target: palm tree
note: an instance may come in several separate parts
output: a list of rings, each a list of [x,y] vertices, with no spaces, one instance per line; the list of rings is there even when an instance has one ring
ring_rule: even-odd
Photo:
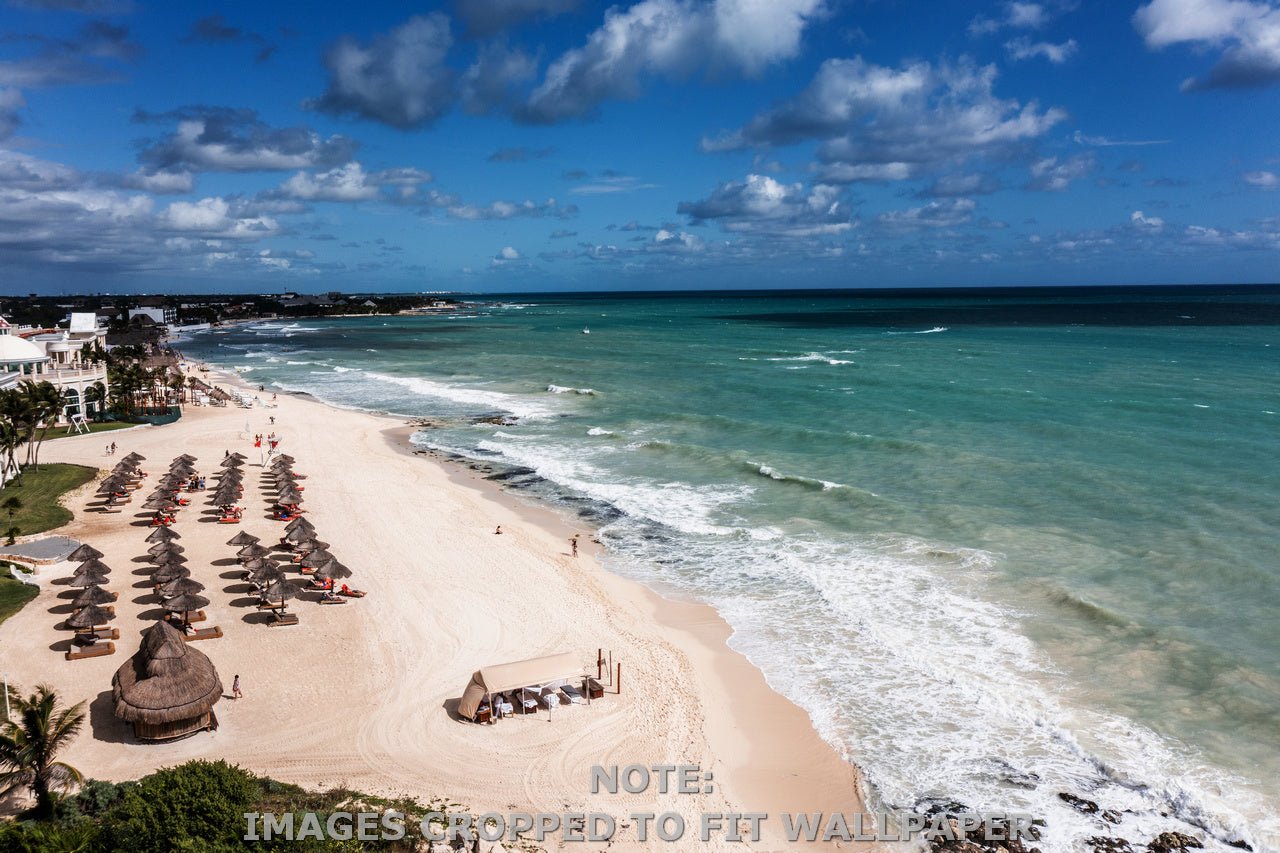
[[[0,454],[3,454],[3,467],[0,471],[0,483],[5,482],[10,474],[17,475],[21,470],[16,460],[17,449],[26,441],[21,422],[23,407],[21,396],[17,389],[0,390]]]
[[[87,409],[91,404],[93,407],[94,420],[100,419],[106,399],[106,389],[102,382],[97,382],[85,388],[83,397]]]
[[[31,459],[37,471],[39,451],[48,431],[52,427],[63,410],[65,400],[64,391],[49,382],[45,381],[40,383],[26,382],[21,386],[31,410],[32,434],[28,437],[29,447],[34,437],[34,447]]]
[[[46,685],[40,685],[29,697],[23,697],[16,688],[10,688],[9,698],[17,715],[17,720],[6,722],[0,730],[0,793],[6,793],[20,787],[29,787],[37,798],[33,814],[38,819],[50,819],[54,816],[55,794],[83,781],[83,775],[71,765],[56,760],[56,755],[76,737],[86,720],[85,704],[81,702],[70,708],[60,708],[57,695]]]
[[[174,394],[179,406],[186,402],[185,397],[186,381],[183,373],[175,371],[168,379],[168,387]]]
[[[4,509],[8,514],[9,519],[12,520],[17,511],[24,507],[23,501],[17,496],[13,495],[0,502],[0,509]]]

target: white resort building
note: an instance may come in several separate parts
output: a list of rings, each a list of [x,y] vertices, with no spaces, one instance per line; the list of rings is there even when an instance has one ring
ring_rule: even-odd
[[[11,388],[24,381],[49,381],[64,391],[65,402],[63,417],[68,418],[78,414],[90,417],[103,407],[104,403],[85,401],[85,390],[100,382],[105,392],[109,387],[105,359],[106,328],[98,326],[95,313],[72,313],[66,329],[28,329],[16,330],[0,316],[0,388]]]

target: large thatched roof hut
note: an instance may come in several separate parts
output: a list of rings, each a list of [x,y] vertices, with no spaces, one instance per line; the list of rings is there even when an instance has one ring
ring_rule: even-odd
[[[222,696],[222,685],[214,666],[207,656],[187,644],[178,630],[163,622],[158,622],[143,634],[141,649],[118,669],[113,679],[113,695],[116,716],[133,724],[135,735],[142,740],[168,740],[217,727],[212,707]]]

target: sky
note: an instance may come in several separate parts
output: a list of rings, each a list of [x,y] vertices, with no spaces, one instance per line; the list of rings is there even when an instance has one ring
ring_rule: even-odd
[[[1280,0],[951,0],[643,0],[610,5],[582,0],[455,0],[439,3],[153,3],[142,0],[0,0],[0,293],[510,291],[1280,282]]]

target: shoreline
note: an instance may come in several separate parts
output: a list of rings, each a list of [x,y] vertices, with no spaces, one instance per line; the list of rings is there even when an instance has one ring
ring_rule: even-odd
[[[725,643],[731,630],[710,605],[673,601],[600,567],[594,543],[575,561],[564,544],[570,523],[550,507],[535,506],[465,468],[436,459],[405,465],[411,428],[395,417],[331,406],[313,397],[280,393],[276,410],[190,407],[175,424],[131,434],[122,450],[141,449],[154,472],[180,452],[196,453],[206,473],[227,448],[245,450],[246,435],[267,430],[268,411],[300,470],[310,474],[307,509],[334,552],[356,572],[351,585],[370,590],[370,597],[337,609],[298,604],[305,626],[273,630],[223,604],[236,587],[209,583],[209,624],[227,625],[226,637],[200,645],[225,678],[245,670],[255,701],[219,702],[220,731],[172,744],[140,746],[110,714],[110,676],[135,650],[136,616],[157,612],[149,594],[120,603],[118,653],[74,664],[43,650],[13,664],[11,678],[25,686],[47,681],[72,701],[89,700],[91,722],[65,757],[93,778],[124,779],[195,757],[223,758],[265,775],[313,787],[340,784],[379,793],[445,796],[474,810],[513,807],[558,811],[572,806],[622,815],[636,809],[679,811],[695,829],[700,811],[767,812],[764,840],[752,849],[781,849],[781,812],[863,812],[859,772],[818,735],[806,713],[767,685],[762,672]],[[552,721],[518,718],[490,727],[459,721],[448,712],[472,671],[485,665],[571,648],[584,658],[598,647],[612,649],[623,664],[623,690],[588,708],[558,713]],[[715,773],[715,792],[695,795],[589,795],[586,782],[591,765],[697,764]],[[77,500],[75,521],[58,532],[98,546],[117,570],[113,585],[149,589],[137,577],[146,522],[90,512]],[[42,573],[42,595],[0,628],[0,643],[57,649],[68,635],[54,628],[67,588],[48,582],[71,571],[68,563]],[[239,528],[270,536],[276,527],[258,516],[257,489],[246,489],[244,528],[190,523],[196,504],[178,519],[193,570],[203,562],[225,567],[234,551],[222,542]],[[66,437],[45,451],[51,459],[107,467],[96,437]],[[314,731],[305,723],[336,701],[345,712]],[[209,380],[253,390],[238,374],[210,367]],[[247,482],[256,482],[257,460],[249,460]],[[492,536],[496,523],[509,535]]]
[[[762,671],[727,643],[734,631],[713,606],[699,601],[665,595],[642,583],[607,571],[598,560],[603,550],[592,531],[580,547],[580,553],[591,558],[607,584],[638,593],[647,617],[681,640],[680,648],[693,658],[695,669],[715,677],[715,697],[729,714],[707,719],[708,734],[720,762],[729,768],[732,789],[749,811],[754,803],[769,803],[773,809],[755,808],[772,813],[787,812],[851,810],[851,806],[816,802],[808,785],[829,786],[833,793],[845,788],[855,799],[857,811],[866,811],[862,775],[856,764],[845,761],[817,732],[805,711],[769,686]],[[421,457],[442,468],[451,480],[507,508],[528,522],[544,528],[556,528],[562,539],[577,532],[567,518],[554,508],[505,489],[462,464],[449,461],[438,454],[413,450],[410,436],[420,428],[401,425],[384,431],[389,443],[406,456]],[[802,739],[798,742],[742,744],[741,738],[763,729],[765,721],[791,730]],[[787,790],[778,791],[779,778],[788,778]]]

